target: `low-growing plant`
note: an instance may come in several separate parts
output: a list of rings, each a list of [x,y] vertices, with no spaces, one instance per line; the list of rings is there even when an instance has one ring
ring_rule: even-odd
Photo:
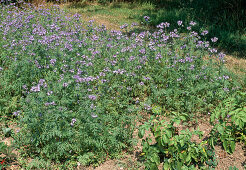
[[[211,116],[211,122],[214,126],[214,127],[211,132],[209,142],[212,147],[220,141],[222,142],[222,145],[226,152],[230,153],[230,154],[234,152],[236,143],[236,141],[240,140],[245,142],[246,130],[246,93],[244,92],[240,92],[238,91],[235,95],[227,99],[220,103],[220,104],[215,110]]]
[[[143,138],[146,130],[150,130],[153,135],[156,142],[155,144],[150,144],[153,143],[151,137],[146,137],[148,138],[142,140],[142,147],[143,145],[142,153],[143,157],[145,160],[145,169],[158,169],[159,164],[161,159],[163,163],[163,169],[167,170],[170,169],[195,169],[196,166],[205,167],[205,163],[211,163],[207,165],[217,166],[214,160],[214,154],[208,154],[209,151],[206,145],[206,141],[200,142],[202,143],[197,143],[191,140],[193,135],[198,135],[201,139],[202,135],[202,132],[198,130],[190,131],[188,129],[184,130],[178,131],[178,128],[174,125],[178,125],[180,122],[178,118],[172,119],[168,122],[165,120],[159,121],[152,118],[150,121],[139,127],[139,137]]]
[[[4,142],[0,142],[0,160],[1,162],[0,169],[2,168],[6,168],[8,165],[8,163],[16,158],[16,154],[13,153],[14,147],[10,146],[9,146]]]
[[[239,170],[236,166],[232,166],[234,167],[230,166],[229,169],[230,170]]]

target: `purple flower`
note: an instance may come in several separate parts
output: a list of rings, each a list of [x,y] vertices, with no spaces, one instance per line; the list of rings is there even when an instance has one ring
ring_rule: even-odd
[[[182,25],[182,21],[177,21],[177,23],[180,27]]]
[[[211,39],[212,42],[215,42],[219,39],[216,37],[212,38]]]
[[[97,118],[99,116],[96,114],[92,113],[91,116],[93,118]]]
[[[170,23],[166,22],[162,24],[166,27],[169,27],[170,25]]]
[[[166,28],[170,26],[170,23],[167,22],[163,23],[164,22],[160,23],[161,24],[157,25],[157,28],[164,29],[162,28]]]
[[[228,88],[224,88],[222,89],[226,92],[229,92],[229,89]]]
[[[211,51],[209,52],[213,53],[217,53],[217,49],[214,48],[209,50]]]
[[[195,66],[193,65],[191,65],[189,69],[192,70],[194,70]]]
[[[148,22],[150,18],[149,16],[144,16],[145,21]]]
[[[0,67],[0,71],[4,70],[2,69],[4,68]]]
[[[196,25],[196,22],[192,21],[190,23],[191,27],[192,26]]]
[[[106,76],[106,74],[102,72],[100,72],[99,75],[103,77],[104,76]]]
[[[225,54],[221,52],[222,53],[217,54],[219,55],[219,59],[223,61],[223,60],[225,56]]]
[[[143,67],[140,65],[139,65],[135,68],[140,69]],[[134,75],[133,74],[133,76],[134,76]]]
[[[186,45],[184,45],[179,48],[182,49],[186,48]]]
[[[53,101],[49,104],[52,105],[56,105],[54,101]]]
[[[159,53],[158,53],[155,58],[157,60],[162,58],[162,55]]]
[[[205,35],[209,33],[207,32],[209,31],[205,30],[200,34],[204,36]]]
[[[130,56],[129,59],[129,61],[131,61],[135,59],[135,57],[134,56]]]
[[[104,83],[108,81],[106,79],[102,79],[101,82],[102,83]]]
[[[127,22],[126,24],[124,24],[121,26],[119,27],[122,29],[129,27],[128,26]]]
[[[222,75],[224,76],[222,77],[226,80],[229,79],[229,76]]]
[[[199,34],[197,32],[193,31],[191,32],[191,36],[197,36]]]
[[[56,62],[56,59],[51,59],[50,62],[53,66]]]
[[[95,100],[97,99],[97,96],[93,95],[89,95],[88,97],[90,98],[88,99]]]
[[[153,108],[147,104],[144,104],[145,108],[144,106],[145,110],[151,110]]]
[[[133,27],[138,25],[138,23],[133,22],[131,25],[131,27]]]
[[[42,86],[45,81],[44,79],[40,79],[39,81],[39,85],[41,85]]]
[[[113,73],[120,74],[122,74],[126,72],[126,71],[122,69],[123,70],[119,69],[114,71],[113,72]]]
[[[26,90],[27,90],[27,85],[23,85],[22,88]]]
[[[71,126],[73,126],[76,121],[76,119],[74,117],[71,122]]]
[[[127,90],[131,91],[133,89],[131,87],[127,87]]]
[[[93,109],[95,109],[97,107],[93,104],[91,104],[90,108]]]
[[[144,84],[144,82],[140,82],[139,85],[143,86]]]
[[[143,48],[144,49],[140,49],[139,52],[143,54],[145,54],[145,49]]]
[[[67,87],[68,85],[68,83],[63,83],[63,87]]]
[[[191,29],[190,25],[188,28],[187,26],[187,30],[191,30]]]
[[[53,91],[50,91],[46,93],[48,94],[46,95],[51,96],[49,95],[53,94]]]
[[[33,86],[30,90],[33,92],[39,92],[40,90],[40,85],[38,84],[37,86]]]
[[[56,105],[54,101],[50,102],[49,104],[49,102],[45,103],[45,106],[54,105],[52,106]]]
[[[20,112],[19,110],[15,112],[13,112],[14,117],[15,116],[19,116]]]
[[[146,80],[151,80],[149,79],[151,78],[147,77],[144,76],[145,81]]]

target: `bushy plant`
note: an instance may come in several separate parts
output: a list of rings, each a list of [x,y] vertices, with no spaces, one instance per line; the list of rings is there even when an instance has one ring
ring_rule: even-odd
[[[145,169],[158,169],[159,164],[161,159],[163,160],[163,169],[167,170],[168,169],[195,169],[196,166],[204,167],[206,162],[209,162],[210,160],[215,161],[211,154],[208,155],[209,150],[208,150],[206,145],[206,141],[199,143],[192,141],[191,140],[192,135],[197,135],[200,137],[202,136],[202,132],[198,130],[190,131],[187,129],[179,132],[177,128],[174,124],[178,125],[181,121],[178,119],[173,119],[168,122],[164,120],[160,121],[153,119],[146,123],[139,128],[139,137],[142,139],[145,133],[145,130],[150,130],[153,135],[155,139],[156,143],[151,145],[152,141],[150,137],[143,139],[142,144],[143,148],[142,151],[144,156],[145,162]]]
[[[215,110],[212,114],[211,117],[211,122],[214,126],[214,127],[211,132],[209,141],[210,145],[214,147],[214,145],[218,143],[218,141],[222,141],[222,145],[226,152],[230,153],[230,154],[234,152],[235,150],[236,141],[241,140],[239,141],[243,141],[246,145],[246,106],[246,93],[244,92],[237,92],[235,95],[223,101]]]

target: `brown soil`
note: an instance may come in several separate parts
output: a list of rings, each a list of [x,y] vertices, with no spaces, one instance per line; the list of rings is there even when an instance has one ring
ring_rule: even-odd
[[[123,152],[121,158],[113,160],[109,159],[102,164],[98,167],[94,168],[92,166],[86,167],[79,166],[75,169],[81,170],[83,169],[94,170],[112,170],[135,169],[140,169],[140,170],[144,169],[143,163],[139,160],[142,148],[141,143],[142,139],[138,139],[138,129],[136,129],[133,134],[133,139],[137,139],[138,143],[134,146],[134,150],[130,153]],[[244,165],[246,162],[246,154],[245,150],[241,144],[237,143],[234,153],[230,155],[224,151],[221,145],[215,146],[215,152],[218,163],[216,170],[227,170],[231,166],[235,166],[240,170],[244,170]],[[197,136],[193,136],[192,141],[200,142],[205,139],[209,137],[209,133],[212,128],[209,122],[209,115],[200,119],[197,126],[193,126],[189,127],[179,125],[178,127],[179,131],[188,128],[191,130],[199,127],[200,131],[203,131],[204,133],[203,139],[199,139]],[[16,170],[22,169],[17,160],[14,160],[7,169]],[[149,119],[150,115],[143,113],[140,114],[146,118],[142,120],[135,123],[139,126]],[[9,147],[11,144],[12,138],[10,137],[7,138],[1,137],[2,141],[6,143]],[[154,137],[150,131],[146,131],[144,139],[149,135],[153,140],[153,145],[155,142]],[[16,129],[14,124],[8,126],[16,132],[19,129]],[[169,120],[163,116],[159,120]],[[19,156],[18,152],[16,150],[12,151],[18,156]],[[162,165],[161,163],[158,169],[162,169]],[[30,162],[31,158],[30,160],[27,162]]]
[[[125,154],[123,158],[120,160],[108,160],[104,163],[95,169],[96,170],[109,170],[136,169],[140,169],[140,170],[144,169],[144,167],[143,162],[139,162],[139,156],[141,153],[142,145],[141,147],[141,142],[142,140],[138,138],[138,131],[137,128],[134,132],[133,137],[138,140],[138,142],[134,149],[133,153],[129,154]],[[219,145],[215,146],[215,153],[218,164],[215,170],[228,170],[229,166],[234,166],[238,168],[240,170],[244,170],[244,165],[246,162],[246,153],[243,147],[244,146],[237,142],[234,153],[230,155],[224,151],[221,145]],[[199,140],[199,137],[195,136],[193,136],[192,140],[198,142],[202,142],[200,141],[204,140],[209,137],[209,134],[212,128],[212,127],[209,122],[209,116],[205,116],[207,117],[202,118],[196,127],[189,127],[190,130],[194,129],[199,127],[199,130],[204,132],[203,138]],[[153,140],[153,143],[155,143],[154,137],[150,131],[147,131],[144,137],[145,139],[149,134]],[[183,126],[179,126],[179,131],[184,130],[182,129],[188,128]],[[162,164],[160,164],[158,168],[158,169],[162,170]],[[142,125],[143,123],[138,122],[137,125],[138,126]],[[94,169],[91,167],[86,169],[91,170]],[[165,117],[160,118],[164,120]],[[80,169],[79,166],[78,169]]]

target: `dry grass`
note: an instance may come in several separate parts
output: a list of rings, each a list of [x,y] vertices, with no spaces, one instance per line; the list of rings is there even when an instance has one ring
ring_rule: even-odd
[[[237,58],[233,56],[228,55],[224,58],[226,58],[226,67],[231,71],[235,73],[240,76],[240,75],[242,76],[246,75],[246,59],[241,58]]]

